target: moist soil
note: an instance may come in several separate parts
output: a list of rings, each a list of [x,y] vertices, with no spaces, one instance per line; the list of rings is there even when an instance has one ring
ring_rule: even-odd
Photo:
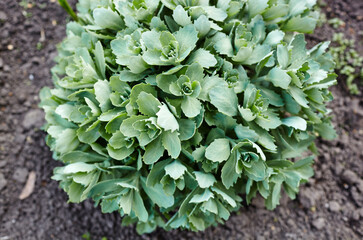
[[[225,225],[220,225],[198,233],[176,230],[169,232],[159,229],[151,234],[140,236],[136,233],[134,227],[121,227],[121,217],[117,214],[102,214],[99,208],[95,208],[90,200],[79,204],[68,204],[66,194],[58,187],[58,183],[50,179],[53,167],[61,165],[52,159],[52,155],[44,141],[45,135],[40,128],[44,122],[42,113],[37,106],[39,101],[38,92],[44,86],[52,86],[49,68],[54,65],[52,60],[56,55],[56,44],[60,42],[65,34],[65,25],[68,20],[67,15],[54,0],[37,0],[30,4],[24,4],[27,0],[0,0],[0,240],[11,239],[82,239],[82,235],[89,232],[93,239],[153,239],[329,239],[363,239],[363,100],[362,95],[353,96],[348,93],[344,78],[340,79],[337,86],[331,88],[336,99],[328,105],[332,111],[332,118],[339,137],[333,141],[317,140],[320,156],[316,158],[315,175],[308,183],[302,186],[298,198],[292,201],[283,196],[280,205],[273,211],[266,210],[260,198],[255,199],[251,205],[232,215]],[[362,37],[359,32],[363,30],[363,0],[328,0],[323,10],[329,18],[340,17],[346,24],[336,31],[327,24],[317,29],[314,35],[308,36],[309,45],[330,39],[334,31],[344,32],[346,36],[356,40],[358,51],[363,55]],[[20,201],[19,196],[29,175],[33,170],[36,175],[34,191],[26,198]]]

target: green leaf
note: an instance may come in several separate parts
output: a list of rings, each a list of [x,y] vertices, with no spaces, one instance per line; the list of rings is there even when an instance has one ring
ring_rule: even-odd
[[[121,17],[122,16],[118,15],[115,11],[112,11],[109,7],[108,9],[104,8],[95,8],[93,11],[93,17],[96,25],[97,25],[102,28],[106,28],[116,30],[120,30],[124,28],[124,22]]]
[[[154,163],[158,161],[162,156],[165,150],[162,144],[162,142],[161,137],[156,138],[156,139],[146,146],[144,155],[143,156],[143,160],[145,163],[149,165]]]
[[[222,189],[215,187],[210,188],[219,195],[222,196],[222,197],[230,206],[235,207],[237,206],[237,202],[230,196],[225,192],[227,191],[220,190]]]
[[[139,109],[139,111],[143,114],[147,116],[156,116],[157,112],[158,112],[161,105],[160,101],[151,94],[150,93],[142,92],[139,95],[137,100],[136,101],[138,105]]]
[[[199,33],[199,37],[202,37],[208,34],[211,28],[211,24],[208,19],[205,15],[200,15],[197,20],[194,21],[194,26],[195,24],[196,29]]]
[[[236,169],[237,162],[236,153],[235,151],[234,153],[232,153],[227,161],[222,168],[221,175],[222,182],[224,186],[228,189],[233,186],[239,177],[239,173],[238,175],[235,169]]]
[[[157,124],[161,127],[166,131],[170,130],[170,131],[174,132],[174,131],[179,129],[179,125],[173,114],[170,112],[167,106],[167,105],[164,104],[158,107],[161,109],[156,113],[157,117]]]
[[[68,128],[68,129],[63,130],[57,137],[56,140],[55,150],[60,153],[63,154],[70,152],[74,150],[78,147],[79,143],[76,133],[76,130]]]
[[[197,171],[192,172],[194,173],[196,177],[196,181],[197,181],[200,188],[208,188],[212,186],[216,181],[215,177],[211,174],[209,173],[205,173]]]
[[[109,155],[114,159],[118,160],[122,160],[124,159],[134,152],[134,148],[120,147],[122,148],[116,149],[111,146],[109,144],[106,149],[107,149]]]
[[[185,59],[186,55],[187,57],[191,51],[196,47],[196,43],[198,40],[198,33],[196,30],[194,25],[187,25],[179,30],[179,31],[175,33],[175,37],[179,43],[179,50],[181,54],[180,55],[184,57],[179,60],[181,60]]]
[[[169,164],[172,160],[171,159],[167,159],[159,162],[153,165],[149,174],[148,174],[146,183],[148,187],[153,187],[155,184],[160,183],[160,179],[164,176],[165,172],[165,166]]]
[[[141,222],[146,222],[148,219],[148,213],[146,209],[142,198],[139,192],[137,191],[133,191],[133,199],[132,208],[135,213],[135,214]]]
[[[254,123],[249,123],[249,124],[254,131],[259,135],[258,143],[268,149],[272,151],[276,151],[277,147],[275,144],[275,141],[273,137],[265,130],[261,128]]]
[[[270,54],[271,47],[268,45],[262,44],[264,45],[258,45],[255,47],[250,55],[251,56],[242,62],[242,63],[248,65],[250,65],[258,63],[262,60],[269,54]]]
[[[226,12],[221,9],[217,8],[213,6],[204,6],[203,8],[206,12],[209,18],[210,18],[218,22],[221,22],[225,20],[228,16]]]
[[[305,108],[309,108],[308,103],[309,105],[309,103],[306,98],[307,95],[300,89],[294,86],[290,86],[288,90],[288,91],[294,99],[298,104]]]
[[[277,4],[272,6],[271,6],[267,9],[266,10],[263,14],[264,19],[268,21],[270,21],[284,16],[288,15],[289,9],[289,5],[285,4]]]
[[[164,208],[168,208],[174,205],[174,198],[175,197],[166,195],[164,191],[163,190],[162,186],[160,183],[153,186],[154,187],[149,187],[147,186],[144,178],[141,178],[141,184],[142,182],[143,189],[148,196],[151,200],[153,202],[160,207]]]
[[[268,0],[248,0],[247,5],[248,3],[248,10],[250,18],[252,18],[258,14],[261,14],[268,6]]]
[[[88,126],[84,126],[80,127],[77,131],[78,138],[80,142],[86,143],[90,144],[96,142],[97,140],[101,135],[99,131],[100,128],[99,121],[95,122],[98,125],[92,129],[88,129]]]
[[[317,21],[317,19],[309,16],[304,17],[298,16],[297,16],[290,19],[283,28],[283,30],[288,31],[294,31],[302,33],[312,33],[316,27]]]
[[[264,161],[253,161],[251,164],[251,168],[244,168],[244,169],[246,173],[249,178],[255,181],[261,181],[265,178],[266,172],[266,167]]]
[[[285,35],[285,34],[283,31],[279,30],[274,30],[269,33],[264,41],[264,44],[268,45],[275,46],[280,43],[283,39]]]
[[[232,60],[236,62],[243,63],[247,61],[250,57],[252,55],[253,49],[252,47],[242,47],[238,50],[237,54],[233,57],[232,56]]]
[[[283,124],[289,127],[294,127],[292,128],[296,129],[300,130],[305,131],[307,127],[307,123],[306,120],[300,117],[296,116],[291,116],[293,117],[290,117],[282,119],[282,124]]]
[[[55,110],[55,114],[56,113],[61,116],[61,117],[65,119],[70,120],[71,115],[74,110],[75,112],[75,106],[74,106],[70,104],[61,104],[60,106],[59,104]]]
[[[248,108],[238,107],[240,113],[243,119],[248,122],[253,121],[256,117],[256,115],[251,111],[252,110]]]
[[[266,130],[274,129],[280,126],[281,125],[281,121],[278,115],[270,110],[268,110],[263,113],[263,116],[257,116],[256,120],[255,121],[259,126]]]
[[[65,163],[85,162],[91,163],[96,162],[102,162],[106,160],[107,160],[107,158],[96,153],[79,151],[71,151],[61,156],[61,160]]]
[[[233,55],[233,48],[230,37],[226,36],[228,35],[223,35],[223,37],[222,37],[215,43],[214,47],[217,52],[221,54],[226,55],[229,57],[232,57]]]
[[[175,180],[176,180],[182,177],[187,169],[179,160],[174,160],[173,162],[165,166],[165,174],[168,175]]]
[[[217,63],[217,61],[213,54],[212,54],[208,51],[204,49],[201,48],[192,53],[188,60],[189,65],[190,64],[195,63],[195,62],[200,64],[203,68],[209,68],[215,66]]]
[[[148,118],[147,117],[139,115],[135,115],[131,117],[124,120],[121,125],[120,128],[120,130],[125,136],[130,137],[135,137],[139,135],[139,131],[134,128],[133,125],[136,122],[140,120],[144,120]]]
[[[270,210],[274,209],[279,204],[279,200],[281,196],[280,194],[281,190],[281,187],[282,183],[280,182],[273,184],[272,188],[272,192],[269,196],[265,202],[267,208]]]
[[[85,188],[80,184],[73,182],[68,186],[68,187],[67,191],[69,199],[69,202],[78,203],[80,203],[82,201],[81,197]]]
[[[108,108],[108,106],[109,102],[110,104],[110,96],[111,92],[108,81],[106,80],[99,80],[98,82],[94,84],[94,86],[96,98],[100,105],[99,105],[103,112],[104,111]]]
[[[96,65],[98,69],[101,74],[102,78],[104,79],[106,78],[105,74],[106,70],[106,66],[105,62],[104,51],[102,45],[100,41],[98,41],[95,45],[95,51]]]
[[[214,162],[218,162],[220,163],[228,159],[230,155],[231,150],[230,148],[230,144],[228,139],[220,138],[221,139],[216,139],[207,147],[205,155],[207,159],[208,159]]]
[[[321,137],[327,140],[333,140],[337,138],[337,134],[333,127],[330,123],[323,123],[319,124],[315,124],[314,126],[314,129],[319,133]]]
[[[200,217],[196,217],[192,215],[190,216],[188,216],[189,221],[192,227],[194,227],[196,230],[201,231],[205,230],[205,224],[203,220],[204,219],[198,218]]]
[[[291,77],[288,75],[286,71],[281,69],[277,67],[276,67],[271,70],[270,71],[267,77],[272,82],[274,86],[279,87],[285,89],[287,89],[291,81]]]
[[[200,112],[202,108],[201,102],[197,99],[189,96],[185,96],[187,97],[184,97],[181,103],[181,109],[182,109],[184,114],[189,118],[193,118],[200,114]]]
[[[307,56],[306,43],[305,38],[303,34],[296,34],[290,43],[289,47],[292,48],[290,53],[292,65],[288,68],[293,69],[297,69],[301,68],[301,65],[305,63]]]
[[[279,64],[282,69],[286,69],[289,63],[289,52],[287,48],[287,47],[282,44],[279,44],[277,47],[277,59]]]
[[[131,91],[130,98],[130,104],[135,108],[139,107],[138,106],[136,100],[137,102],[138,97],[141,92],[149,93],[156,97],[157,95],[157,93],[154,87],[150,85],[142,83],[141,83],[134,86]]]
[[[179,137],[181,141],[185,141],[188,140],[193,137],[196,131],[196,124],[193,120],[189,119],[180,119],[178,121],[180,128],[179,133],[180,133]]]
[[[238,138],[242,140],[247,139],[253,142],[255,142],[259,139],[259,135],[253,130],[248,127],[243,126],[241,125],[237,125],[234,130]]]
[[[190,203],[201,203],[206,202],[211,199],[214,198],[214,194],[208,189],[205,189],[202,194],[197,194],[195,195],[191,198]]]
[[[174,159],[176,159],[179,155],[181,151],[181,144],[180,140],[178,136],[178,132],[177,131],[171,132],[172,131],[167,131],[162,133],[162,143],[165,148],[168,152],[169,155]]]
[[[81,162],[76,162],[78,163],[72,163],[68,165],[65,166],[63,172],[65,174],[72,174],[80,172],[84,172],[88,173],[96,169],[96,166],[89,164]]]
[[[181,5],[178,5],[174,10],[173,15],[173,19],[174,17],[175,22],[184,27],[185,26],[191,24],[192,24],[190,16],[188,16],[188,14]]]
[[[233,89],[227,87],[222,85],[212,87],[209,93],[209,96],[211,100],[211,103],[221,112],[227,115],[232,117],[237,115],[237,106],[238,100],[236,95]]]

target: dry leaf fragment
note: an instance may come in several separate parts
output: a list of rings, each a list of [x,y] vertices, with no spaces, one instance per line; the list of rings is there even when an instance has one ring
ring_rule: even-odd
[[[19,194],[19,199],[22,200],[30,196],[34,189],[36,178],[36,173],[33,171],[31,171],[28,176],[27,182],[26,183],[20,195]]]

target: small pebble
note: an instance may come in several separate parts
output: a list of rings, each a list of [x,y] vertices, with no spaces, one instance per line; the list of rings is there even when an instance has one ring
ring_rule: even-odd
[[[4,11],[0,11],[0,21],[6,21],[7,20],[7,16],[5,12]]]
[[[39,127],[43,124],[44,118],[44,112],[39,109],[33,109],[29,111],[28,111],[25,116],[23,120],[22,124],[25,129],[29,129],[35,127]]]
[[[352,214],[352,217],[351,218],[356,221],[358,221],[360,218],[360,213],[358,211],[354,211]]]
[[[358,178],[356,174],[352,171],[348,169],[344,171],[341,177],[343,181],[344,181],[349,184],[352,184],[357,182],[358,180]]]
[[[330,201],[329,204],[329,210],[332,212],[339,212],[340,210],[340,206],[338,202],[334,201]]]
[[[314,227],[319,230],[323,229],[325,225],[325,221],[324,218],[319,218],[315,220],[312,222],[313,227]]]
[[[25,168],[17,168],[14,173],[13,175],[13,179],[16,181],[21,182],[19,183],[24,183],[26,181],[28,174],[28,170]]]
[[[0,174],[0,191],[6,186],[7,182],[3,174],[1,172]]]

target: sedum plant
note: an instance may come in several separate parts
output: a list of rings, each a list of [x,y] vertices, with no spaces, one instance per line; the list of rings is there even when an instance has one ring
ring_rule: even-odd
[[[138,233],[150,233],[158,226],[167,230],[180,228],[197,231],[227,220],[232,212],[240,209],[243,199],[247,204],[258,194],[264,198],[268,209],[274,209],[279,203],[281,189],[293,200],[301,184],[313,175],[313,156],[305,158],[301,156],[309,149],[316,153],[313,140],[318,136],[329,139],[335,136],[325,103],[333,99],[328,87],[336,83],[336,75],[332,72],[334,64],[330,55],[325,52],[329,43],[321,43],[311,49],[307,49],[303,34],[314,31],[318,16],[312,10],[315,0],[160,0],[79,0],[77,15],[62,1],[76,21],[67,24],[67,36],[58,48],[57,64],[52,70],[55,88],[44,88],[40,94],[42,107],[46,114],[47,143],[53,152],[53,157],[65,165],[55,168],[53,177],[68,194],[70,202],[78,203],[90,197],[106,213],[117,211],[121,214],[125,225],[136,223]]]

